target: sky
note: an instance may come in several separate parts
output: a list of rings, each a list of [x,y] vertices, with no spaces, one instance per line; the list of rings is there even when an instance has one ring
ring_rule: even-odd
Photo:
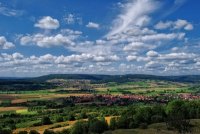
[[[194,0],[100,0],[22,0],[0,0],[0,77],[32,77],[50,74],[108,74],[112,75],[119,74],[141,74],[164,75],[192,75],[200,74],[200,19],[199,15],[200,5],[200,1]]]

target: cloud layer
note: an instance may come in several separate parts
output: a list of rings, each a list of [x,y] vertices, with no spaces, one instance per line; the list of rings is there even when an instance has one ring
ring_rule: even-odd
[[[27,76],[28,73],[31,76],[53,73],[91,73],[112,74],[141,73],[164,75],[195,74],[200,71],[200,55],[198,50],[200,49],[200,40],[189,36],[191,32],[196,29],[194,22],[186,19],[178,18],[173,20],[167,19],[161,15],[159,17],[159,13],[162,9],[165,2],[158,0],[129,0],[122,3],[118,3],[116,9],[118,13],[111,22],[105,24],[102,22],[95,21],[91,18],[84,19],[84,17],[80,17],[74,13],[63,13],[63,18],[48,16],[39,17],[31,21],[33,22],[32,26],[34,29],[27,33],[14,35],[15,39],[12,41],[8,38],[4,36],[0,36],[0,50],[2,51],[0,54],[0,74],[7,76],[11,76],[13,73],[17,75]],[[168,15],[175,11],[178,7],[184,3],[182,0],[174,0],[170,12],[166,11]],[[10,51],[12,47],[25,49],[28,48],[34,48],[35,54],[24,53],[18,49],[14,49],[14,51]],[[2,15],[2,8],[0,4],[0,11]],[[37,54],[37,50],[43,51]]]

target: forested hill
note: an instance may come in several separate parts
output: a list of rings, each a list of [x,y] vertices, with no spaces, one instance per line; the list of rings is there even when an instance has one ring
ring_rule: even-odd
[[[86,74],[49,74],[51,75],[47,75],[30,79],[30,80],[39,81],[44,81],[52,79],[85,79],[90,80],[93,82],[97,83],[112,82],[119,82],[121,83],[130,81],[145,80],[163,80],[167,81],[182,82],[186,82],[193,83],[200,82],[200,75],[193,75],[175,76],[160,76],[150,75],[136,74],[118,75],[104,75]]]
[[[46,82],[47,80],[56,79],[73,79],[86,80],[90,80],[95,83],[100,83],[113,82],[117,82],[121,83],[125,82],[143,80],[160,80],[178,82],[182,82],[195,83],[200,82],[200,75],[192,75],[174,76],[160,76],[152,75],[136,74],[118,75],[106,75],[88,74],[49,74],[51,75],[46,75],[38,77],[30,78],[14,78],[10,77],[4,78],[5,77],[0,77],[0,82],[6,81],[15,82],[21,81],[26,82]]]

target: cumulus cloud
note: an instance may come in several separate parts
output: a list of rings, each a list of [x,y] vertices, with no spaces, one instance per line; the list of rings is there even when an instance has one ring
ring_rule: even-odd
[[[80,67],[87,62],[88,64],[85,65],[99,63],[102,63],[97,65],[100,66],[106,63],[110,63],[118,61],[120,58],[116,55],[109,55],[105,56],[101,55],[94,55],[87,53],[78,54],[74,54],[67,56],[62,55],[58,56],[53,55],[51,54],[47,54],[39,56],[31,55],[33,56],[26,57],[20,53],[6,54],[8,53],[3,53],[1,54],[0,55],[0,68],[13,68],[14,66],[20,68],[24,68],[28,69],[31,65],[32,70],[34,66],[41,67],[47,67],[50,69],[54,68],[54,69],[59,67],[70,66],[71,68],[75,67],[80,69]]]
[[[126,57],[126,60],[129,61],[136,61],[137,60],[137,56],[133,55],[130,55]]]
[[[57,19],[53,19],[53,18],[49,16],[46,16],[44,17],[39,20],[38,21],[34,26],[42,29],[55,29],[59,28],[60,25],[58,20]]]
[[[41,34],[35,34],[37,35],[30,36],[26,36],[22,37],[20,41],[22,45],[33,44],[35,44],[40,47],[45,47],[49,48],[47,47],[60,46],[66,46],[75,45],[75,44],[69,36],[65,36],[61,34],[59,34],[52,36],[48,36]]]
[[[99,29],[100,27],[101,26],[97,23],[93,22],[90,22],[85,26],[89,28]]]
[[[149,57],[157,57],[159,55],[158,52],[151,50],[149,51],[145,54]]]
[[[64,29],[60,31],[62,32],[54,35],[47,35],[38,33],[38,34],[22,36],[20,39],[20,43],[23,45],[28,45],[33,44],[33,45],[35,44],[40,47],[47,47],[47,48],[55,46],[65,46],[63,47],[71,46],[75,45],[75,40],[83,33],[79,31],[75,31],[68,29]]]
[[[189,31],[189,30],[193,30],[193,28],[194,28],[192,24],[186,20],[179,19],[176,21],[169,21],[163,22],[161,21],[155,25],[155,29],[163,30],[164,29],[174,29],[172,30],[179,29],[183,29]]]
[[[9,49],[15,46],[12,42],[7,41],[7,40],[4,36],[0,36],[0,49]]]

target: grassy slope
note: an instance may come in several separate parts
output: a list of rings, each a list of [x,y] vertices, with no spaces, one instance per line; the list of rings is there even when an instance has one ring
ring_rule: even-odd
[[[174,130],[168,130],[165,124],[166,123],[157,123],[149,125],[147,129],[122,129],[111,131],[104,132],[104,134],[178,134],[178,132]],[[28,131],[33,130],[38,130],[41,134],[43,133],[45,129],[49,129],[50,128],[57,125],[66,125],[67,126],[64,126],[59,128],[55,128],[52,130],[56,131],[60,131],[67,128],[69,128],[77,121],[65,121],[67,122],[55,123],[51,125],[47,125],[35,127],[25,128],[20,128],[14,131],[14,134],[15,134],[20,131],[24,130]],[[192,134],[199,134],[200,132],[200,119],[194,119],[190,121],[192,122],[191,123],[194,127],[192,129]],[[107,122],[109,123],[110,121],[110,117],[106,117]],[[65,124],[70,124],[68,125]]]
[[[178,132],[174,130],[175,131],[171,130],[168,130],[165,124],[166,123],[157,123],[149,125],[147,129],[121,129],[112,131],[108,131],[103,134],[178,134]],[[192,129],[192,134],[199,134],[200,132],[200,119],[193,119],[192,121],[191,119],[191,124],[195,126]]]

